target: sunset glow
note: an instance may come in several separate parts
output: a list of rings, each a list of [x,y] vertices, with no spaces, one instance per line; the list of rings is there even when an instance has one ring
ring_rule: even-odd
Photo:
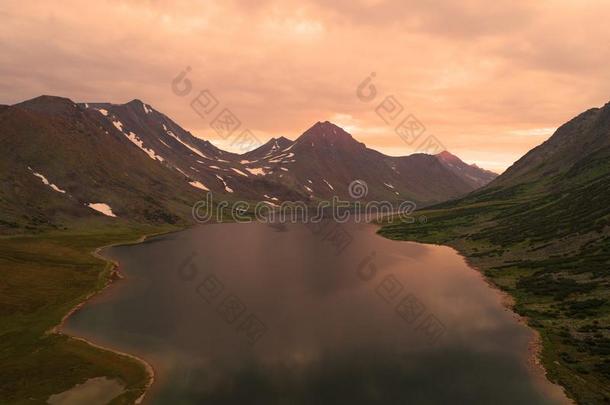
[[[453,153],[470,162],[499,173],[526,152],[549,137],[557,126],[589,107],[604,105],[610,93],[609,47],[610,27],[599,20],[610,13],[609,1],[544,1],[532,2],[496,1],[408,2],[400,0],[322,1],[133,1],[101,0],[94,2],[67,1],[60,11],[53,2],[38,1],[24,2],[9,0],[0,5],[3,23],[0,27],[0,104],[11,104],[43,94],[61,95],[79,102],[107,101],[121,104],[137,97],[164,112],[194,134],[228,150],[232,147],[217,136],[210,126],[189,108],[189,101],[173,94],[170,84],[176,75],[188,66],[192,68],[189,77],[196,89],[209,89],[224,107],[229,108],[262,142],[279,135],[294,139],[316,122],[328,120],[340,125],[369,146],[391,155],[405,155],[413,152],[374,111],[385,96],[393,95],[404,107],[404,112],[412,114]],[[378,98],[367,104],[356,97],[356,87],[373,72]]]

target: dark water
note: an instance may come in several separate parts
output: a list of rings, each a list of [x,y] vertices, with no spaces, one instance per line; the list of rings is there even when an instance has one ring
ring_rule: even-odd
[[[533,334],[502,307],[499,295],[450,248],[386,240],[376,235],[372,225],[344,224],[339,228],[312,229],[300,224],[277,227],[261,224],[225,224],[202,226],[132,246],[108,248],[103,254],[119,261],[128,280],[117,283],[78,312],[67,322],[66,331],[147,359],[157,371],[157,379],[147,399],[154,404],[442,404],[449,403],[491,404],[543,404],[563,402],[561,391],[541,378],[527,363],[528,346]]]

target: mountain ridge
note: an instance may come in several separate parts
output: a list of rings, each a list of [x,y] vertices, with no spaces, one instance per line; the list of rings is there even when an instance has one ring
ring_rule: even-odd
[[[262,201],[274,206],[284,201],[302,201],[312,205],[335,196],[351,202],[348,187],[353,180],[365,180],[368,186],[367,200],[414,201],[420,206],[440,202],[466,194],[479,186],[465,174],[448,167],[436,156],[419,154],[401,157],[391,157],[369,148],[343,129],[327,121],[315,123],[294,141],[282,137],[274,138],[255,149],[240,155],[222,150],[184,129],[169,117],[137,98],[124,104],[102,103],[76,103],[64,97],[43,95],[0,110],[1,140],[11,156],[4,160],[3,187],[0,191],[0,201],[4,208],[0,224],[3,229],[37,228],[39,223],[54,227],[63,227],[74,217],[92,216],[104,221],[103,214],[92,210],[90,204],[104,203],[119,218],[145,222],[166,221],[190,221],[189,207],[209,191],[217,195],[216,199]],[[38,192],[49,205],[24,210],[19,201],[35,202]],[[50,184],[69,192],[59,194]],[[484,170],[476,173],[485,176]]]

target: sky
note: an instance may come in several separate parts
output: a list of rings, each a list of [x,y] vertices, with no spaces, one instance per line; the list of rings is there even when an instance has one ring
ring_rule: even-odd
[[[603,106],[610,98],[610,1],[526,1],[504,0],[415,1],[405,0],[262,0],[258,1],[230,0],[218,1],[174,0],[23,1],[1,0],[0,13],[0,104],[12,104],[43,94],[63,96],[78,102],[126,102],[138,98],[164,113],[192,133],[225,149],[234,149],[231,139],[222,139],[209,124],[226,107],[260,142],[282,135],[293,140],[318,121],[333,121],[370,147],[395,157],[417,152],[426,139],[433,139],[463,160],[500,173],[533,147],[547,139],[558,126],[589,108]],[[213,96],[215,109],[207,116],[199,115],[190,104],[203,91]],[[191,87],[187,95],[180,95],[185,82],[177,78],[184,70]],[[411,125],[408,134],[396,130],[403,121]]]

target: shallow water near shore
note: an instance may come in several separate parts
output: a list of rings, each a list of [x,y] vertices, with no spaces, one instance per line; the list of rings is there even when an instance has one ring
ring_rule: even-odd
[[[226,224],[199,226],[179,233],[153,238],[139,245],[110,247],[100,253],[120,263],[121,270],[127,277],[97,296],[68,319],[63,331],[145,358],[156,370],[156,380],[146,399],[148,403],[215,404],[285,404],[490,403],[566,404],[562,389],[549,383],[528,362],[528,347],[535,335],[501,304],[501,294],[489,287],[478,272],[468,267],[463,258],[449,247],[386,240],[375,234],[375,225],[330,223],[315,227],[302,225]]]
[[[104,377],[96,377],[88,380],[82,384],[79,384],[72,388],[64,392],[53,395],[48,399],[47,403],[51,405],[76,405],[80,404],[95,405],[103,405],[108,403],[114,398],[121,394],[124,390],[124,386],[116,380],[108,379]]]

